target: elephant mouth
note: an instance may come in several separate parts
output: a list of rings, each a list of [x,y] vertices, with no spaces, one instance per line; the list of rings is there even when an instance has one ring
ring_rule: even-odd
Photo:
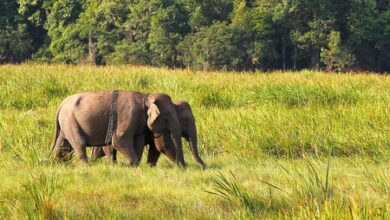
[[[153,133],[153,138],[159,138],[165,134],[162,133]]]

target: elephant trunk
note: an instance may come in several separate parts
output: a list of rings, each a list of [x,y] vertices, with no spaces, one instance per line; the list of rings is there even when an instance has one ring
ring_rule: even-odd
[[[171,137],[173,142],[176,149],[176,153],[175,158],[177,165],[181,167],[185,167],[186,165],[185,163],[182,149],[181,136],[177,134],[171,133]]]
[[[181,131],[179,121],[177,118],[174,118],[174,119],[172,122],[170,131],[171,137],[172,140],[174,145],[176,154],[175,156],[175,160],[177,164],[181,167],[185,167],[186,165],[184,159],[182,147],[181,135]]]
[[[191,149],[192,154],[194,158],[202,167],[204,169],[206,168],[206,164],[204,162],[200,157],[198,152],[197,137],[197,132],[195,124],[195,122],[193,122],[193,126],[190,127],[193,128],[189,131],[188,138],[188,142]]]

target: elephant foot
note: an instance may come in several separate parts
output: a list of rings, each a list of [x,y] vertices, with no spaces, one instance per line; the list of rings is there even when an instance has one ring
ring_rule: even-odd
[[[152,168],[156,167],[156,163],[150,162],[148,162],[147,165]]]
[[[128,167],[135,167],[139,166],[139,162],[140,163],[137,159],[137,161],[131,162],[129,162]]]
[[[177,164],[180,168],[185,169],[186,169],[186,164],[181,162],[177,162]]]

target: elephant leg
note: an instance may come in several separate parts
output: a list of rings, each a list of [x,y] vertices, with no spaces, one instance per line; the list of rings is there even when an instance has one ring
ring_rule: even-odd
[[[129,166],[137,166],[139,163],[139,159],[136,153],[134,146],[134,138],[132,137],[130,138],[118,138],[113,141],[113,145],[112,146],[118,151],[128,160]]]
[[[113,163],[116,163],[117,161],[117,150],[114,148],[112,148],[112,159]]]
[[[88,162],[88,158],[86,152],[86,142],[85,138],[81,135],[82,131],[75,120],[66,122],[62,131],[64,132],[63,134],[66,139],[69,143],[73,149],[79,160],[83,162],[83,163],[87,163]]]
[[[164,154],[168,157],[169,161],[170,160],[174,163],[176,163],[177,159],[176,158],[176,150],[172,149],[170,150],[165,150],[161,152]]]
[[[86,151],[86,144],[82,137],[78,134],[74,134],[73,136],[72,134],[72,138],[68,139],[69,142],[76,154],[80,161],[87,163],[88,161],[88,159]]]
[[[86,145],[84,144],[76,144],[72,145],[76,154],[80,161],[84,162],[82,163],[87,163],[88,161],[88,159],[86,151]]]
[[[164,134],[154,139],[155,143],[154,141],[157,150],[167,156],[169,160],[170,160],[175,163],[176,163],[177,159],[177,151],[173,144],[173,142],[169,133],[164,133]]]
[[[63,159],[61,157],[62,150],[63,146],[60,146],[64,144],[65,140],[64,136],[60,133],[55,141],[54,147],[52,148],[52,152],[50,154],[53,152],[55,152],[56,158],[59,160]]]
[[[105,152],[103,151],[102,147],[92,147],[91,156],[91,160],[94,161],[98,159],[100,159],[100,158],[105,156]]]
[[[157,166],[156,165],[156,164],[161,154],[162,153],[158,151],[154,143],[155,142],[153,142],[149,144],[149,149],[148,153],[147,164],[151,167]]]
[[[145,142],[145,138],[144,135],[138,135],[140,136],[135,136],[135,149],[137,156],[139,159],[139,161],[141,161],[144,149]]]
[[[110,163],[116,163],[116,150],[111,146],[104,146],[103,148],[102,146],[102,151],[103,151],[105,156],[106,156]]]
[[[68,141],[64,139],[63,141],[63,145],[61,146],[59,146],[59,148],[56,154],[56,158],[60,161],[66,161],[70,159],[72,151],[72,147]]]

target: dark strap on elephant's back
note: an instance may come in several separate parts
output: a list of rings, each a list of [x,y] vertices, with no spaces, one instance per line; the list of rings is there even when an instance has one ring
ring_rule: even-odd
[[[145,93],[147,94],[144,94],[143,99],[143,105],[144,119],[147,120],[147,110],[148,102],[147,104],[148,100],[149,94]]]
[[[109,120],[106,137],[105,140],[105,145],[110,145],[111,143],[113,134],[116,128],[117,120],[117,101],[119,93],[119,91],[118,90],[114,90],[112,93],[112,96],[110,105]]]

